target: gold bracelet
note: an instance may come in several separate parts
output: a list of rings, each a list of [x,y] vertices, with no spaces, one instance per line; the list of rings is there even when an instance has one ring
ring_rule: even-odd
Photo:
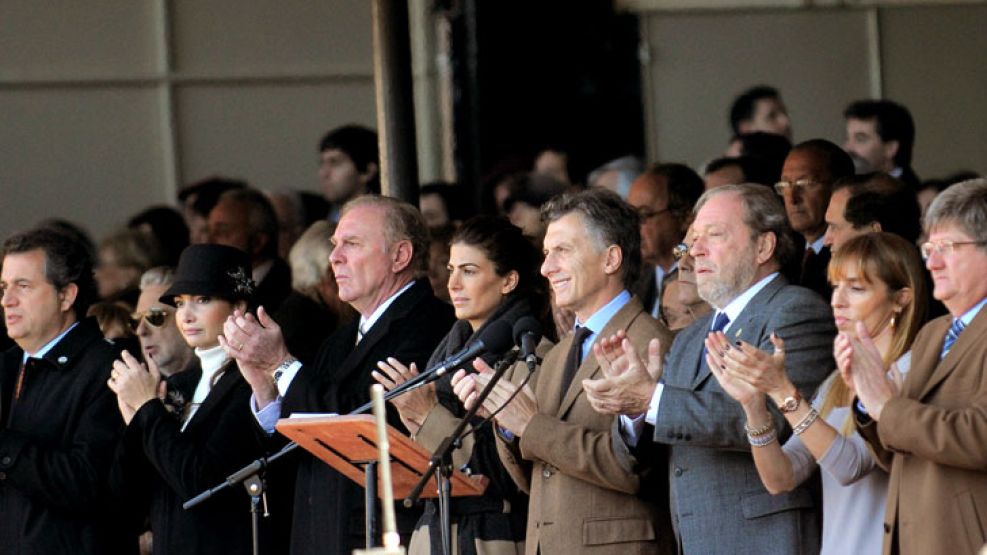
[[[754,428],[750,427],[747,423],[744,424],[744,428],[746,432],[749,437],[757,437],[765,435],[774,430],[774,422],[769,419],[767,423],[760,427]]]

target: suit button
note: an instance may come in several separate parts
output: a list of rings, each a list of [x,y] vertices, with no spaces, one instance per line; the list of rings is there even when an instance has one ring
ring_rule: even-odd
[[[0,464],[6,466],[11,464],[12,460],[10,456],[3,456],[0,460]]]
[[[888,534],[891,532],[891,528],[889,524],[888,523],[884,523],[883,526],[884,531],[887,535]]]
[[[681,440],[682,440],[684,436],[683,435],[682,433],[677,433],[675,437],[676,439]]]
[[[5,480],[7,476],[5,472],[0,471],[0,480]]]
[[[679,467],[675,467],[673,472],[676,477],[680,477],[682,475],[683,471],[683,469]]]
[[[550,478],[552,474],[551,470],[547,468],[543,468],[542,474],[543,478]]]
[[[675,437],[675,433],[671,431],[667,432],[667,437],[670,439],[674,439]]]
[[[691,434],[687,433],[684,435],[684,439],[687,441],[691,441]]]

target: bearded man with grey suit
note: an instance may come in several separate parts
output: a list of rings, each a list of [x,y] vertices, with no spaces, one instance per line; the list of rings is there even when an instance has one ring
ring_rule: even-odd
[[[620,414],[619,459],[630,468],[665,461],[643,460],[641,453],[667,453],[671,513],[682,553],[815,553],[819,547],[818,509],[808,488],[802,487],[774,496],[763,488],[750,453],[751,441],[745,428],[745,417],[739,405],[724,392],[707,367],[705,340],[711,331],[723,331],[732,342],[742,342],[768,350],[772,332],[785,340],[787,370],[800,394],[785,401],[779,411],[793,410],[810,396],[834,366],[831,346],[836,331],[829,307],[810,290],[790,284],[779,270],[792,258],[796,247],[781,203],[770,190],[758,185],[732,185],[707,191],[697,203],[694,222],[687,240],[695,261],[698,292],[716,311],[679,333],[663,362],[652,344],[646,364],[627,341],[612,340],[602,343],[598,354],[606,377],[583,383],[594,409],[606,414]],[[775,427],[785,437],[791,432],[780,412],[774,415]],[[665,450],[644,449],[652,444],[665,446]]]

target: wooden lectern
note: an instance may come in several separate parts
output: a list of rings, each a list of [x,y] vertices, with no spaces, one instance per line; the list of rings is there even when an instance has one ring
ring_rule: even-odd
[[[299,416],[279,420],[276,427],[278,431],[296,442],[302,447],[362,487],[366,487],[368,465],[374,468],[378,455],[378,447],[376,426],[373,415],[362,414],[343,416]],[[387,437],[390,444],[391,470],[394,498],[406,498],[428,467],[432,454],[393,427],[387,426]],[[451,495],[455,497],[480,495],[486,490],[488,479],[482,476],[471,477],[455,469],[451,477]],[[437,490],[429,489],[422,497],[433,498],[438,495]]]

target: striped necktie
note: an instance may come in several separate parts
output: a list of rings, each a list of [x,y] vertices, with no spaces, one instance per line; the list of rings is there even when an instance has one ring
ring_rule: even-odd
[[[945,336],[940,356],[940,360],[946,357],[953,345],[957,340],[960,334],[966,327],[964,323],[958,318],[953,320],[952,324],[948,330]]]

